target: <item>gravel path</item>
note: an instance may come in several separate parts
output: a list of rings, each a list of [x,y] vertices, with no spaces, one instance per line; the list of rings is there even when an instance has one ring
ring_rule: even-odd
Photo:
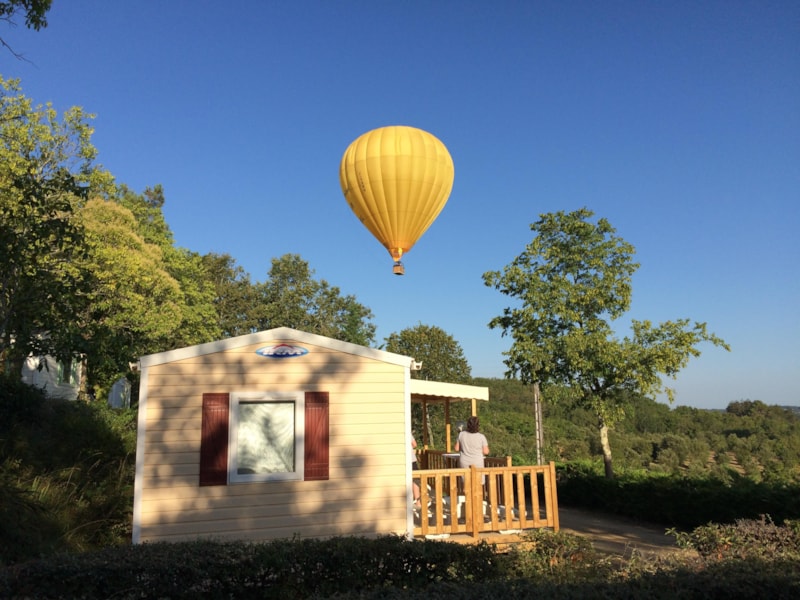
[[[621,517],[572,508],[559,507],[560,530],[589,538],[597,551],[622,556],[630,556],[635,549],[643,555],[665,556],[676,553],[685,552],[677,547],[674,536],[665,534],[666,528],[641,523]]]
[[[609,555],[629,558],[635,553],[648,558],[664,558],[677,555],[688,556],[696,553],[678,548],[674,536],[666,534],[666,528],[640,522],[623,517],[599,512],[573,508],[559,507],[559,525],[561,531],[587,538],[598,552]],[[480,539],[501,548],[514,545],[524,540],[524,534],[511,533],[506,535],[495,532],[481,533],[477,539],[466,535],[444,536],[448,540],[461,543],[474,543]]]

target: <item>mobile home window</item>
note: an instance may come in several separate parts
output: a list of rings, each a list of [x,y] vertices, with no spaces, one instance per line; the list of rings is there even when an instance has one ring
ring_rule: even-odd
[[[202,486],[223,486],[233,482],[283,481],[290,480],[320,481],[329,479],[329,393],[325,391],[307,391],[291,393],[245,393],[203,392],[198,484]]]
[[[80,361],[69,358],[64,361],[57,361],[57,384],[78,385],[79,377],[79,373]]]
[[[303,392],[285,393],[231,393],[231,401],[229,443],[230,450],[228,471],[231,482],[277,481],[302,479],[304,470],[304,429],[305,405]]]

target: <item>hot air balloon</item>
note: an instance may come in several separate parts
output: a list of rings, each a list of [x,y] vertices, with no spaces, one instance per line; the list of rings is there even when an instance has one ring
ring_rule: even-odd
[[[393,272],[397,275],[404,275],[404,269],[401,259],[413,246],[441,212],[451,192],[454,176],[454,165],[449,152],[441,141],[427,131],[407,126],[390,126],[372,130],[355,139],[344,153],[340,167],[340,184],[346,200],[355,215],[389,252],[394,261]]]

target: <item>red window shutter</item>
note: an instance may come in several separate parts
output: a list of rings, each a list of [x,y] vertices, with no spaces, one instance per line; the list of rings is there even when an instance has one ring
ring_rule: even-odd
[[[229,393],[204,393],[203,397],[201,435],[199,486],[227,485],[229,410]]]
[[[304,479],[308,481],[329,479],[329,392],[305,392],[305,401]]]

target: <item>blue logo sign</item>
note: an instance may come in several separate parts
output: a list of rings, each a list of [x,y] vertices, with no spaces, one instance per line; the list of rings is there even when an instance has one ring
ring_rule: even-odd
[[[298,357],[307,354],[308,350],[302,347],[286,344],[278,344],[278,345],[260,348],[256,350],[256,354],[269,358],[289,358]]]

